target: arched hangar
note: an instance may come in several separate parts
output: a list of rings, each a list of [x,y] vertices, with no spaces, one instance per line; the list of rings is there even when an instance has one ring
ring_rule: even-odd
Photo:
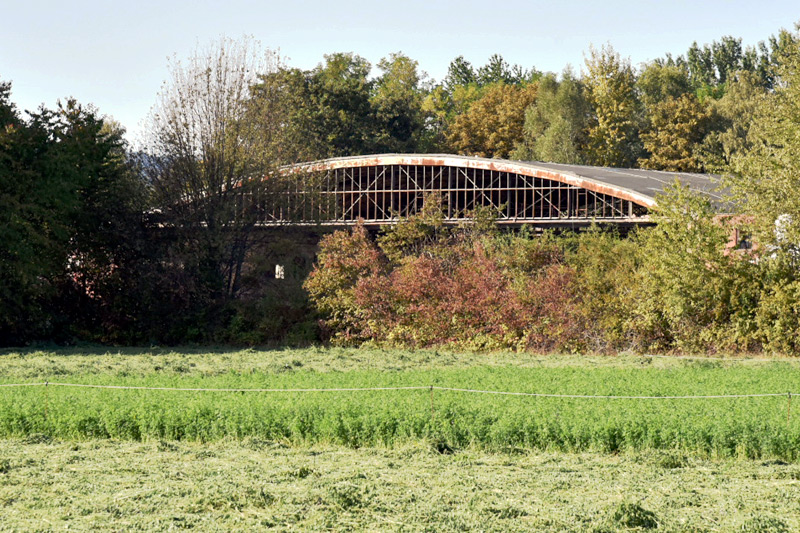
[[[716,203],[722,202],[714,179],[711,175],[503,160],[441,154],[383,154],[329,159],[295,165],[286,171],[297,179],[288,180],[293,184],[280,203],[265,213],[265,224],[293,221],[331,225],[351,225],[361,220],[368,226],[391,224],[420,210],[427,199],[440,202],[447,223],[455,224],[467,219],[478,206],[491,207],[497,210],[498,224],[516,226],[527,224],[537,226],[578,226],[599,223],[633,225],[649,223],[648,211],[656,204],[656,195],[677,179],[711,198]]]

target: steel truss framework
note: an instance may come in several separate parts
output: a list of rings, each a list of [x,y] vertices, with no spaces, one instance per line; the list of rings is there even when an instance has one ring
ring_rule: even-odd
[[[470,219],[476,207],[489,207],[496,211],[499,224],[512,224],[607,221],[612,222],[628,222],[643,221],[647,214],[647,207],[629,200],[555,180],[506,171],[438,165],[389,164],[385,165],[347,167],[299,173],[286,181],[289,185],[271,207],[263,206],[263,224],[296,223],[317,223],[337,225],[351,225],[360,220],[369,225],[389,224],[420,211],[426,201],[439,202],[447,223],[457,223]]]

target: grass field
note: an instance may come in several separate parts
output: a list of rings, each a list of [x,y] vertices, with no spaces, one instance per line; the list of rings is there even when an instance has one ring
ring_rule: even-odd
[[[236,393],[82,389],[52,387],[0,388],[0,530],[106,529],[294,530],[483,531],[800,531],[800,405],[792,415],[786,397],[689,400],[627,400],[512,397],[444,391],[412,391],[285,393]],[[115,385],[218,388],[274,388],[412,386],[416,385],[564,394],[667,395],[786,393],[800,383],[800,363],[793,360],[655,358],[630,355],[598,357],[328,349],[255,351],[75,350],[0,352],[0,384],[42,381]]]
[[[647,452],[617,455],[553,453],[521,450],[500,452],[466,449],[442,455],[425,443],[390,448],[352,448],[320,445],[292,447],[255,438],[204,444],[189,442],[48,441],[38,437],[0,441],[0,530],[40,531],[65,530],[154,530],[187,529],[217,531],[273,529],[284,531],[646,531],[715,531],[776,532],[800,530],[800,465],[771,461],[703,460],[676,452]]]
[[[796,461],[800,455],[800,413],[791,418],[787,393],[800,384],[800,366],[793,361],[667,359],[633,356],[597,358],[495,354],[310,349],[302,350],[179,353],[155,351],[113,353],[59,352],[9,353],[2,355],[3,374],[0,383],[43,381],[132,386],[198,388],[339,388],[429,386],[537,393],[593,395],[714,395],[778,393],[781,397],[671,400],[539,398],[430,390],[316,392],[242,393],[84,389],[60,387],[0,388],[0,436],[22,438],[37,434],[60,439],[181,440],[206,442],[254,437],[296,445],[396,446],[426,440],[447,449],[474,447],[492,450],[519,447],[549,451],[596,451],[610,453],[656,449],[680,450],[705,458],[743,457]]]

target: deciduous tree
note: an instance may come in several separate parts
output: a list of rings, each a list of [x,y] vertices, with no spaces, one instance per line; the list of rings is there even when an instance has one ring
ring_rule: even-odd
[[[588,159],[591,164],[614,167],[630,167],[634,166],[641,151],[641,143],[638,137],[641,121],[641,112],[635,89],[635,76],[629,61],[622,59],[609,44],[599,50],[592,47],[585,61],[586,71],[583,79],[593,111],[592,123],[588,132]]]
[[[424,95],[420,84],[425,77],[424,73],[419,73],[417,62],[399,52],[381,60],[377,65],[383,74],[375,80],[375,87],[370,102],[374,113],[377,131],[373,143],[375,152],[416,152],[424,134],[425,118],[422,105]]]
[[[247,39],[237,41],[223,39],[204,50],[198,50],[186,61],[177,60],[171,65],[170,78],[163,87],[151,115],[148,148],[153,160],[147,170],[167,225],[176,232],[186,270],[195,274],[215,302],[235,296],[238,291],[244,259],[253,242],[253,230],[261,215],[255,207],[265,202],[278,188],[276,147],[277,123],[264,121],[273,118],[252,113],[250,104],[251,88],[258,80],[257,75],[276,71],[279,63],[277,53],[260,51],[257,44]]]
[[[501,158],[507,158],[516,144],[521,141],[526,108],[535,101],[537,90],[537,83],[524,86],[501,84],[490,87],[482,97],[471,105],[465,113],[456,116],[449,128],[447,134],[450,145],[461,154]]]
[[[517,145],[511,157],[522,160],[534,160],[573,164],[583,163],[582,151],[585,146],[585,133],[589,110],[580,82],[575,79],[569,71],[565,71],[563,78],[559,83],[553,75],[541,77],[535,102],[526,109],[522,140]]]
[[[653,106],[649,115],[650,123],[648,129],[641,135],[645,149],[650,153],[648,157],[639,159],[639,164],[644,168],[681,172],[702,172],[704,168],[698,150],[711,124],[712,112],[708,105],[700,102],[691,92],[677,98],[671,97]]]

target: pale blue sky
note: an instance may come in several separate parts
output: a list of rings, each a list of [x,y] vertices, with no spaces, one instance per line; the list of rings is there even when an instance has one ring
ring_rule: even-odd
[[[167,56],[187,57],[197,44],[204,45],[222,35],[234,38],[250,34],[267,47],[280,50],[290,65],[306,69],[316,66],[327,52],[355,52],[374,63],[392,52],[401,51],[418,61],[421,69],[437,80],[443,77],[450,61],[460,54],[477,66],[483,64],[493,52],[502,54],[507,61],[558,73],[569,63],[579,70],[589,45],[609,42],[635,65],[668,52],[681,55],[696,40],[702,45],[727,34],[743,38],[744,45],[753,44],[800,20],[800,5],[796,0],[730,1],[674,0],[540,1],[410,1],[390,3],[371,1],[274,1],[130,0],[125,2],[93,0],[4,0],[2,6],[3,30],[0,34],[0,79],[13,81],[12,98],[21,109],[36,109],[42,102],[51,108],[58,98],[73,96],[83,103],[91,103],[126,126],[135,138],[167,72]]]

